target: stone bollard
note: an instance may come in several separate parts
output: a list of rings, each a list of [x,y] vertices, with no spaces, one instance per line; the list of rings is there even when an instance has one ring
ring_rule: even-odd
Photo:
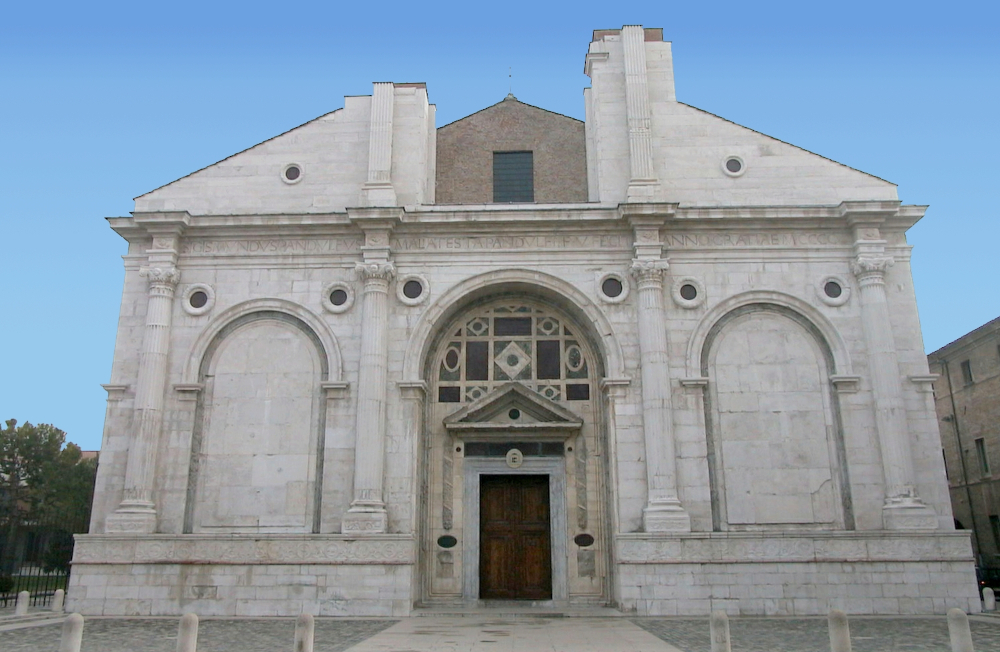
[[[850,636],[849,623],[846,613],[840,610],[832,609],[828,615],[828,623],[831,652],[852,652],[852,648]]]
[[[84,626],[84,617],[78,613],[74,613],[66,617],[63,625],[59,648],[59,652],[80,652]]]
[[[59,589],[54,592],[53,598],[51,604],[51,612],[62,612],[64,608],[65,591],[63,589]]]
[[[313,652],[314,646],[314,617],[310,614],[301,614],[296,621],[294,645],[294,652]]]
[[[985,587],[982,592],[984,605],[984,611],[996,611],[996,597],[993,589],[989,587]]]
[[[961,610],[956,608],[948,609],[947,615],[950,639],[952,652],[974,652],[974,650],[968,618],[966,614]]]
[[[727,613],[723,611],[712,611],[710,617],[710,626],[711,652],[731,652],[730,633]]]
[[[22,616],[27,614],[30,600],[30,593],[27,591],[20,591],[17,595],[15,606],[15,616]]]
[[[176,652],[196,652],[197,648],[197,643],[199,623],[199,619],[197,615],[193,613],[186,613],[181,618],[179,623]]]

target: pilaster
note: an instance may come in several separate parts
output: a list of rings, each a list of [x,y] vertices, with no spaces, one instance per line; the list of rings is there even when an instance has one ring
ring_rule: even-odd
[[[885,277],[895,260],[884,252],[886,243],[879,230],[883,219],[880,215],[862,213],[847,216],[854,233],[854,257],[852,271],[858,282],[863,332],[868,353],[877,434],[880,445],[885,486],[885,501],[883,507],[883,525],[889,530],[936,529],[938,525],[934,511],[921,500],[916,491],[912,458],[900,370],[897,357],[885,287]]]
[[[395,266],[390,259],[389,236],[402,211],[398,209],[350,209],[349,218],[364,231],[365,244],[362,248],[364,260],[356,264],[356,271],[363,284],[361,353],[358,386],[354,489],[352,503],[342,523],[342,532],[386,533],[388,525],[388,517],[383,497],[388,365],[388,298],[390,285],[395,275]]]
[[[122,501],[116,511],[107,518],[105,529],[110,533],[153,533],[156,528],[156,512],[153,496],[156,455],[162,426],[173,299],[180,275],[176,265],[182,226],[171,224],[161,224],[148,227],[153,236],[152,246],[148,251],[148,264],[140,269],[140,275],[148,280],[148,298],[145,324],[131,425],[131,438],[129,446]]]
[[[626,197],[629,203],[655,201],[659,192],[659,183],[654,170],[652,151],[651,120],[650,116],[644,29],[638,25],[623,26],[622,33],[624,56],[627,122],[629,131],[630,179]]]
[[[369,207],[382,206],[395,206],[397,202],[395,190],[391,178],[393,116],[395,85],[390,82],[379,82],[374,84],[371,106],[369,142],[368,174],[366,183],[362,187],[360,205]]]
[[[637,310],[642,388],[642,399],[647,478],[647,504],[643,511],[643,527],[646,532],[689,532],[691,528],[689,515],[681,505],[677,492],[676,458],[671,406],[671,388],[668,358],[668,347],[663,299],[664,278],[668,267],[668,260],[663,257],[659,229],[663,226],[664,215],[632,215],[629,219],[635,234],[635,258],[630,270],[637,283]]]

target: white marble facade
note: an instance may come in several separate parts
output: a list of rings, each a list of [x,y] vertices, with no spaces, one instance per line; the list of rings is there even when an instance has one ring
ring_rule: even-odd
[[[85,614],[320,615],[406,615],[416,606],[470,604],[479,600],[479,491],[482,474],[544,474],[550,478],[552,598],[556,605],[609,605],[640,614],[821,614],[834,607],[853,613],[943,613],[948,607],[979,611],[969,536],[954,529],[904,235],[926,208],[900,205],[894,185],[676,101],[670,49],[659,30],[630,27],[595,32],[586,60],[586,201],[560,204],[435,204],[436,112],[422,84],[376,84],[371,97],[347,97],[343,108],[137,198],[133,216],[109,220],[129,248],[91,532],[77,538],[68,607]],[[547,452],[513,461],[481,452],[521,441]],[[528,321],[525,332],[489,332],[504,314]],[[556,346],[564,369],[544,371],[535,353]],[[489,374],[473,371],[469,351],[489,345]]]

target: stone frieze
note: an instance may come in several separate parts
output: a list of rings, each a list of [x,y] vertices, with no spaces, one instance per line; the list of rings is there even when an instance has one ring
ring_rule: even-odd
[[[257,535],[164,535],[140,536],[77,535],[73,564],[168,564],[172,563],[191,564],[384,564],[403,565],[416,563],[415,540],[410,536],[390,535],[359,537],[346,537],[342,535],[263,536]]]

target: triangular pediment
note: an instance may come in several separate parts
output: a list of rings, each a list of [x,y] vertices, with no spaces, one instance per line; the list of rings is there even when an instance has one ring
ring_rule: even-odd
[[[454,433],[480,434],[484,435],[517,432],[529,434],[560,431],[569,433],[582,427],[583,422],[581,418],[566,408],[519,383],[511,382],[499,387],[444,419],[445,428]]]

